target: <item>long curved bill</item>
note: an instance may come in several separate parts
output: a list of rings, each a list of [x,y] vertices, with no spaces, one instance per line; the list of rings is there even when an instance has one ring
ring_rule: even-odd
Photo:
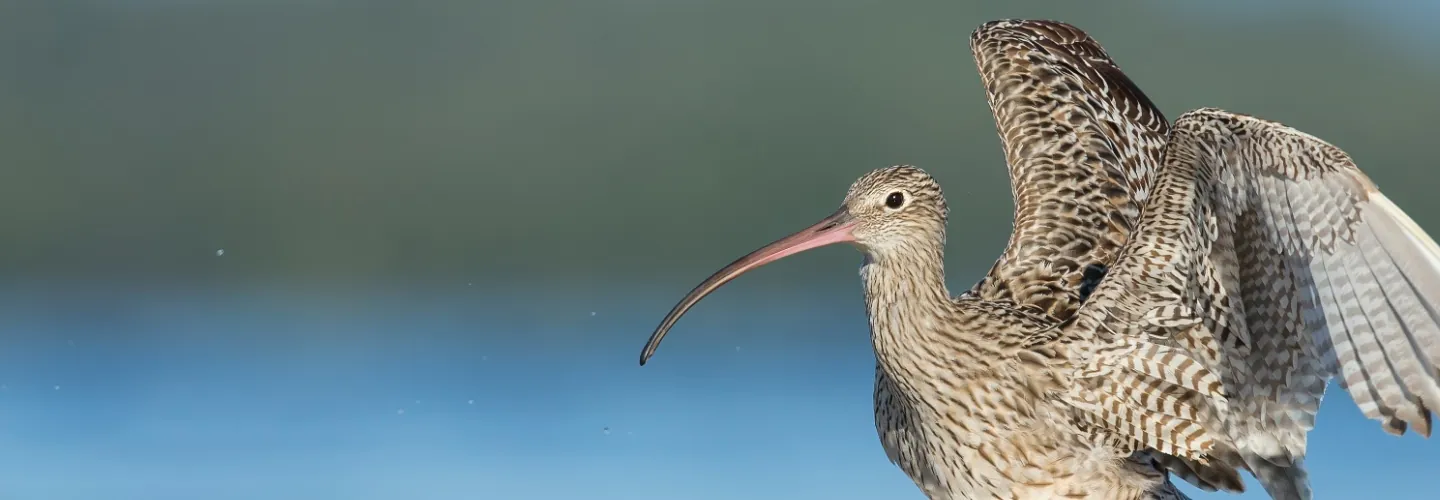
[[[710,293],[744,273],[788,256],[812,249],[837,243],[856,241],[853,232],[855,222],[843,207],[836,212],[807,228],[763,247],[735,261],[716,272],[690,291],[666,316],[649,339],[640,356],[640,365],[644,365],[655,352],[663,338],[684,313]]]

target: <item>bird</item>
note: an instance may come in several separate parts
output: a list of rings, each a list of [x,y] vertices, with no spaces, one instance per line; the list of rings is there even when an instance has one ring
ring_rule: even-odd
[[[745,272],[804,251],[833,244],[852,244],[865,256],[860,270],[875,363],[875,426],[886,455],[932,500],[997,498],[1184,499],[1172,475],[1207,491],[1243,492],[1240,471],[1250,472],[1274,499],[1310,499],[1304,465],[1305,441],[1328,381],[1336,377],[1365,414],[1396,435],[1412,429],[1426,437],[1440,393],[1440,246],[1383,194],[1342,149],[1280,123],[1214,108],[1192,109],[1170,124],[1091,36],[1058,20],[999,20],[972,31],[971,45],[1006,154],[1016,209],[1010,242],[988,274],[956,297],[947,290],[943,261],[948,208],[937,180],[919,167],[900,165],[868,172],[851,185],[838,209],[815,224],[737,259],[694,287],[662,320],[640,354],[643,366],[682,315],[707,295]]]

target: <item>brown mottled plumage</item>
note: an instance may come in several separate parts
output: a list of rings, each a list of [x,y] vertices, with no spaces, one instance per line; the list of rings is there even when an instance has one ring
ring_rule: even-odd
[[[1169,129],[1165,117],[1109,57],[1103,48],[1083,31],[1061,22],[1000,20],[983,24],[972,33],[971,47],[1005,151],[1015,205],[1014,230],[1006,249],[987,275],[970,292],[985,300],[1002,300],[1035,307],[1057,319],[1067,319],[1080,304],[1079,290],[1085,266],[1108,264],[1125,241],[1144,202]]]
[[[1093,41],[1073,26],[1047,21],[998,21],[977,29],[972,41],[1009,162],[1016,203],[1015,231],[1004,254],[983,281],[956,299],[946,290],[943,265],[947,207],[938,183],[918,167],[900,166],[873,171],[854,182],[838,210],[815,225],[744,256],[703,281],[669,312],[642,353],[643,365],[678,318],[707,294],[746,271],[805,250],[834,243],[852,243],[866,254],[861,273],[876,360],[876,427],[888,456],[932,499],[1182,499],[1168,472],[1207,490],[1242,491],[1238,470],[1251,470],[1274,498],[1309,498],[1303,466],[1305,442],[1328,377],[1338,374],[1364,412],[1398,434],[1408,426],[1428,436],[1431,408],[1440,402],[1440,247],[1380,193],[1340,149],[1278,124],[1209,108],[1186,113],[1171,127]]]

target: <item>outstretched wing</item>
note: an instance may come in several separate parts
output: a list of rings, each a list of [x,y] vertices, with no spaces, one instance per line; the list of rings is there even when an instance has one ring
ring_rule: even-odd
[[[969,293],[986,300],[1005,300],[1038,308],[1060,320],[1070,317],[1081,301],[1078,291],[1087,265],[1108,265],[1129,234],[1147,194],[1169,125],[1163,115],[1114,63],[1101,46],[1080,29],[1061,22],[1036,20],[1002,20],[985,23],[972,33],[971,46],[1006,155],[1015,207],[1014,229],[1006,249],[987,275]]]
[[[1386,431],[1400,435],[1409,427],[1429,437],[1432,411],[1440,402],[1440,247],[1369,180],[1343,151],[1319,139],[1277,123],[1215,109],[1199,109],[1185,114],[1174,123],[1161,172],[1137,229],[1114,266],[1067,328],[1093,350],[1079,403],[1108,428],[1146,446],[1181,456],[1210,455],[1251,470],[1274,498],[1308,498],[1303,461],[1306,441],[1328,380],[1335,375],[1366,416],[1380,421]]]

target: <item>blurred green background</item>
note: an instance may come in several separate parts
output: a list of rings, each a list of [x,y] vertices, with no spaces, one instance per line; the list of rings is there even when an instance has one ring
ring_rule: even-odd
[[[979,22],[1004,16],[1066,19],[1092,33],[1170,118],[1197,106],[1217,106],[1283,121],[1345,147],[1422,224],[1434,224],[1433,117],[1440,113],[1440,58],[1434,57],[1440,36],[1423,26],[1439,9],[1422,3],[1228,2],[1183,6],[1166,2],[968,2],[611,0],[446,2],[153,0],[86,2],[9,2],[0,12],[0,224],[0,276],[92,278],[117,275],[154,280],[462,279],[469,281],[605,281],[680,272],[690,275],[830,212],[854,177],[872,168],[901,163],[918,164],[940,177],[955,212],[950,261],[967,286],[997,256],[1008,230],[1011,207],[1001,152],[968,49],[968,34]],[[829,253],[760,274],[758,279],[825,279],[838,256]]]

